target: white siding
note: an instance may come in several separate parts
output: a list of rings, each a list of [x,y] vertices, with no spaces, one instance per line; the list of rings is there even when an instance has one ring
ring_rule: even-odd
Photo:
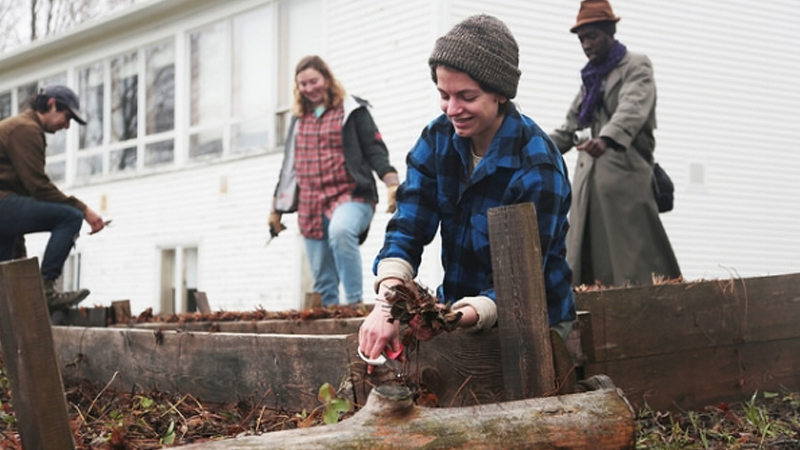
[[[800,119],[800,91],[798,87],[800,6],[796,0],[728,1],[612,0],[615,11],[620,17],[617,36],[632,51],[647,53],[653,61],[658,89],[657,157],[676,182],[676,210],[661,216],[687,279],[744,277],[800,272],[800,235],[795,228],[800,219],[800,205],[795,194],[800,188],[800,155],[796,144]],[[295,214],[284,217],[289,229],[265,248],[267,211],[282,155],[259,156],[98,185],[63,188],[96,208],[104,194],[112,227],[93,237],[83,236],[76,246],[83,256],[82,283],[94,291],[90,301],[102,304],[129,297],[135,313],[157,304],[159,248],[192,244],[199,248],[198,288],[208,292],[213,309],[294,308],[301,306],[302,241],[298,234]],[[576,37],[567,30],[574,23],[578,0],[429,1],[326,0],[323,29],[326,37],[318,49],[351,94],[361,95],[373,104],[373,114],[389,147],[392,161],[404,176],[404,159],[423,127],[440,112],[426,61],[436,38],[465,16],[485,11],[506,21],[520,43],[522,77],[516,103],[547,131],[559,125],[580,84],[578,71],[586,62]],[[167,26],[147,27],[115,38],[112,34],[47,62],[31,60],[20,67],[0,71],[0,90],[34,74],[45,76],[61,70],[54,66],[85,62],[162,37],[180,27],[198,26],[231,9],[259,1],[218,1],[218,7],[194,16],[189,6]],[[383,184],[379,183],[381,199],[368,241],[363,246],[365,293],[369,301],[372,260],[380,247],[386,220]],[[426,251],[420,281],[434,287],[441,279],[436,242]],[[43,236],[29,238],[31,254],[41,253]],[[221,179],[227,179],[228,194],[220,194]],[[571,170],[574,166],[575,152],[565,155]]]

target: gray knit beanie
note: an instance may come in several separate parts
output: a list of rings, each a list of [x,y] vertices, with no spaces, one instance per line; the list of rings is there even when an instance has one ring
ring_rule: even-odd
[[[469,17],[457,24],[446,34],[438,39],[428,61],[433,73],[438,65],[442,64],[466,73],[480,84],[489,88],[496,93],[511,99],[515,97],[521,72],[518,67],[519,63],[519,50],[516,40],[506,25],[500,20],[492,16],[482,14]]]

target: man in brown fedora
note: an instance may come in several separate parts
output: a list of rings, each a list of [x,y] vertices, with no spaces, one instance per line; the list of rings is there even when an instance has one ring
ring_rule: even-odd
[[[629,52],[623,44],[615,39],[616,25],[620,18],[616,16],[607,0],[583,0],[576,21],[570,31],[576,34],[589,61],[581,71],[582,85],[568,112],[564,124],[549,135],[563,153],[575,147],[579,154],[573,181],[573,199],[567,243],[567,257],[573,272],[573,284],[593,284],[597,282],[607,286],[622,286],[630,284],[652,284],[655,277],[676,278],[680,276],[680,269],[659,216],[659,210],[653,192],[654,140],[656,91],[651,61],[646,55]]]

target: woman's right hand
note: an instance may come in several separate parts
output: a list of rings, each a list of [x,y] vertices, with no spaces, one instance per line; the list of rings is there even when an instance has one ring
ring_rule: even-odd
[[[389,322],[390,314],[390,308],[385,296],[391,286],[402,283],[399,279],[387,279],[380,284],[375,305],[359,329],[359,350],[369,359],[377,359],[387,348],[393,352],[399,352],[402,348],[399,336],[399,321]],[[367,374],[371,374],[375,368],[368,364]]]
[[[271,237],[275,237],[281,232],[287,228],[281,223],[281,214],[277,212],[272,211],[269,216],[268,222],[270,230]]]

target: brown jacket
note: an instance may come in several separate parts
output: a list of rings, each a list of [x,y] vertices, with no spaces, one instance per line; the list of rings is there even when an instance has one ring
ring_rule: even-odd
[[[627,284],[652,284],[653,275],[674,278],[680,276],[680,270],[669,240],[661,222],[652,189],[655,116],[656,90],[651,62],[645,55],[628,52],[606,78],[603,101],[604,106],[595,113],[592,128],[592,137],[608,136],[621,146],[621,150],[608,149],[602,156],[595,158],[584,152],[579,152],[573,179],[573,196],[567,245],[568,260],[573,270],[573,284],[592,284],[596,279],[608,286],[621,286]],[[563,154],[572,148],[572,134],[578,127],[578,115],[583,95],[580,91],[571,106],[564,124],[550,135]]]
[[[38,200],[50,202],[67,204],[85,212],[86,205],[74,197],[65,195],[53,183],[45,171],[45,155],[46,141],[42,125],[35,111],[30,110],[11,117],[0,122],[0,200],[11,194],[15,194],[32,197]]]

